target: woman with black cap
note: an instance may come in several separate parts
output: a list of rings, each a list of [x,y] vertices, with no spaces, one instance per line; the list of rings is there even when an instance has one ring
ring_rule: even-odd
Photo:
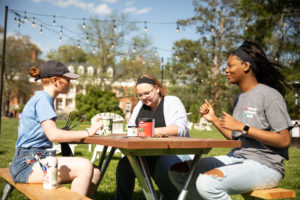
[[[14,182],[21,183],[42,183],[43,179],[43,172],[38,162],[36,155],[40,157],[43,163],[46,150],[52,147],[54,142],[68,142],[73,141],[78,142],[86,137],[93,136],[99,129],[104,126],[100,123],[95,123],[88,129],[84,131],[68,131],[57,128],[56,123],[57,115],[54,108],[54,99],[60,94],[66,94],[70,85],[70,80],[79,78],[79,75],[71,73],[63,63],[52,60],[41,64],[40,68],[32,67],[29,74],[37,80],[41,79],[43,91],[36,91],[29,101],[26,104],[20,116],[18,131],[18,138],[16,145],[15,155],[10,167],[10,172]],[[86,196],[92,196],[96,189],[97,184],[100,177],[100,170],[94,166],[88,159],[75,157],[57,157],[58,173],[58,183],[72,182],[70,189]]]
[[[134,126],[138,127],[138,120],[141,118],[155,118],[155,136],[159,137],[162,135],[170,136],[189,137],[187,125],[187,118],[185,109],[182,103],[178,97],[167,95],[167,90],[157,79],[150,75],[141,75],[137,81],[136,87],[138,96],[140,100],[135,107],[128,123],[128,126]],[[169,156],[146,156],[145,159],[149,168],[150,173],[164,198],[170,200],[177,199],[178,192],[169,180],[168,173],[169,167],[178,162],[186,160],[190,160],[188,156],[183,156],[171,155]],[[128,161],[127,157],[123,157],[118,164],[116,172],[116,180],[117,184],[116,193],[116,200],[130,200],[134,189],[135,177],[134,173]]]
[[[292,123],[287,110],[285,102],[282,95],[285,95],[285,86],[284,76],[275,68],[279,65],[270,62],[259,45],[252,41],[245,41],[238,49],[231,53],[227,62],[226,75],[229,82],[236,85],[240,88],[241,92],[237,97],[234,103],[233,115],[224,112],[221,118],[217,117],[211,104],[207,100],[200,108],[200,113],[220,131],[226,139],[241,140],[241,148],[232,149],[227,155],[203,158],[199,163],[194,180],[192,180],[187,199],[208,199],[212,200],[231,199],[229,195],[243,193],[251,191],[255,189],[260,189],[276,187],[284,176],[284,166],[283,161],[288,159],[288,148],[291,142],[289,130],[292,128]],[[176,163],[169,172],[171,180],[179,190],[186,174],[178,172],[178,168],[185,166],[189,166],[189,163]]]

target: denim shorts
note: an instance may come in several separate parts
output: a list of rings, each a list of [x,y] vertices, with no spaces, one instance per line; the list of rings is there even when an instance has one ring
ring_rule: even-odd
[[[38,161],[33,157],[37,154],[41,158],[39,159],[44,159],[45,157],[46,148],[16,148],[14,157],[11,164],[9,168],[12,178],[15,183],[27,183],[29,175],[32,173],[32,169],[33,165]]]

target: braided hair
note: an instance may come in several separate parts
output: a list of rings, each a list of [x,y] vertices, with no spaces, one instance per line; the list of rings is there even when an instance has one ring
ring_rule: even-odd
[[[270,62],[262,48],[256,43],[254,41],[246,40],[239,48],[251,56],[251,57],[254,61],[256,65],[257,69],[253,70],[253,71],[258,82],[269,86],[275,89],[279,92],[284,96],[286,92],[285,86],[288,84],[285,82],[285,78],[278,69],[282,68],[282,66],[276,63]]]

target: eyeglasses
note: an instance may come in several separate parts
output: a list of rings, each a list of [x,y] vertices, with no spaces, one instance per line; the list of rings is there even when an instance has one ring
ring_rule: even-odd
[[[151,90],[142,94],[139,94],[137,95],[139,99],[142,99],[143,97],[146,98],[150,97],[152,93],[155,88],[154,86]]]

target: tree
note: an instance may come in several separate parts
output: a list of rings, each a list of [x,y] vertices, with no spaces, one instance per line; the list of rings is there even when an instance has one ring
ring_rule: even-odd
[[[78,111],[78,115],[85,115],[86,119],[89,120],[94,116],[99,113],[104,112],[110,112],[118,114],[122,116],[124,116],[123,112],[122,111],[119,107],[119,101],[118,99],[113,92],[109,91],[102,91],[98,88],[94,86],[91,86],[88,90],[86,95],[80,94],[76,95],[76,107]]]
[[[72,45],[63,45],[59,47],[57,51],[52,49],[47,55],[48,58],[50,59],[57,60],[64,63],[83,63],[83,64],[87,63],[87,53],[83,50],[82,49]]]
[[[39,55],[41,51],[35,44],[31,42],[29,37],[21,35],[17,33],[17,36],[13,36],[11,35],[7,36],[6,50],[5,59],[4,84],[4,94],[3,92],[4,102],[3,100],[4,107],[3,111],[6,113],[11,111],[10,104],[11,99],[14,98],[18,99],[18,104],[23,104],[27,101],[30,96],[34,86],[33,84],[29,82],[29,70],[33,65],[38,66],[42,61],[36,58],[36,60],[33,55]],[[3,42],[1,37],[1,47]],[[2,63],[2,54],[0,60]]]

